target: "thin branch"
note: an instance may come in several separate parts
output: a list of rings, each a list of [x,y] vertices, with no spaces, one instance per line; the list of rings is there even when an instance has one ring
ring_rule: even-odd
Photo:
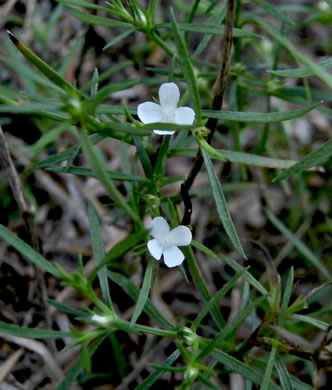
[[[228,0],[227,20],[226,21],[225,34],[222,42],[221,59],[221,65],[213,89],[213,97],[211,105],[211,110],[221,110],[225,93],[231,60],[231,55],[233,39],[233,29],[235,21],[235,16],[236,0]],[[184,183],[184,185],[187,193],[188,192],[201,168],[203,163],[203,158],[201,153],[199,150],[193,162],[192,167]],[[207,137],[207,141],[210,145],[211,143],[217,127],[217,119],[213,118],[209,118],[207,122],[206,127],[210,132]]]

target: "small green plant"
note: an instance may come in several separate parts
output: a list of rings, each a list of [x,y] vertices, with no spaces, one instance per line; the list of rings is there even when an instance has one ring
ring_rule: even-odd
[[[81,87],[67,81],[61,69],[48,64],[10,32],[6,47],[14,59],[0,58],[6,65],[21,75],[26,91],[20,92],[11,87],[0,86],[0,111],[4,117],[17,114],[32,116],[42,130],[40,139],[28,150],[35,162],[26,169],[26,177],[37,169],[95,178],[104,188],[111,202],[109,209],[114,225],[121,222],[126,236],[105,252],[100,219],[91,203],[87,212],[95,268],[87,274],[80,263],[73,273],[43,257],[36,245],[30,246],[5,226],[0,225],[0,236],[43,272],[52,275],[61,285],[73,287],[88,304],[80,310],[50,299],[47,304],[75,317],[75,323],[69,331],[25,327],[0,321],[0,332],[26,338],[72,338],[65,350],[81,345],[80,358],[55,385],[56,390],[69,389],[84,374],[93,375],[93,356],[103,342],[109,339],[120,361],[124,359],[117,336],[120,332],[153,337],[152,348],[159,349],[159,339],[172,339],[173,352],[157,365],[153,358],[149,359],[149,374],[132,388],[139,390],[151,388],[164,376],[172,374],[178,389],[226,388],[217,381],[233,373],[241,374],[246,389],[315,389],[320,387],[319,373],[332,362],[327,343],[332,310],[330,301],[323,310],[310,309],[315,296],[331,292],[331,264],[318,246],[310,249],[311,243],[300,239],[295,231],[300,223],[284,221],[274,213],[267,194],[261,189],[265,205],[264,214],[271,228],[281,234],[298,258],[317,276],[318,286],[306,295],[297,293],[293,266],[290,262],[279,271],[277,261],[278,245],[272,242],[269,250],[259,243],[255,256],[263,257],[264,271],[246,265],[252,245],[240,234],[229,210],[227,191],[241,190],[242,184],[256,190],[265,186],[250,181],[253,167],[264,168],[265,183],[281,182],[285,191],[290,194],[288,179],[294,176],[304,189],[306,171],[320,172],[332,153],[332,139],[309,151],[303,159],[286,160],[280,152],[283,146],[293,148],[287,136],[285,121],[301,117],[314,110],[330,119],[331,111],[321,100],[331,101],[330,93],[310,86],[306,78],[312,76],[327,88],[332,88],[331,58],[316,63],[297,48],[288,37],[300,24],[292,21],[292,13],[305,12],[307,24],[321,20],[323,10],[293,3],[277,6],[262,0],[244,2],[240,0],[216,1],[174,2],[164,15],[161,3],[153,0],[145,7],[136,0],[107,2],[103,5],[83,0],[58,0],[57,13],[69,12],[87,25],[113,28],[116,36],[105,45],[105,50],[120,44],[131,35],[144,33],[146,57],[156,46],[165,53],[169,69],[154,67],[152,77],[107,82],[112,73],[132,65],[132,61],[120,63],[100,74],[96,69],[90,81]],[[183,280],[190,285],[202,302],[193,316],[169,319],[150,297],[163,263],[179,271]],[[111,95],[139,84],[152,85],[154,97],[159,89],[159,102],[142,102],[137,105],[111,105],[104,102]],[[206,213],[217,228],[213,244],[197,238],[200,227],[200,217],[192,224],[193,196],[213,198],[214,210],[201,209],[199,213]],[[127,167],[121,172],[110,171],[99,145],[106,139],[121,147]],[[77,139],[77,144],[41,160],[42,152],[66,131],[70,131]],[[304,338],[308,327],[326,332],[325,343],[305,351],[297,344],[298,336]],[[119,286],[136,304],[130,318],[125,319],[117,307],[117,297],[112,294],[112,286]],[[223,273],[223,283],[213,292],[206,277],[202,261],[214,261]],[[185,176],[168,176],[167,167],[174,156],[193,161]],[[241,164],[233,183],[223,183],[213,161],[219,161],[230,166]],[[141,285],[134,284],[125,263],[128,255],[144,270]],[[241,302],[231,318],[221,303],[236,291],[241,293]],[[255,136],[255,144],[249,152],[243,149],[248,126],[262,126]],[[292,374],[288,367],[298,361],[305,362],[308,374],[302,378]],[[207,174],[208,184],[204,195],[193,188],[196,177]],[[212,39],[222,42],[219,54],[206,57],[201,53],[210,53]],[[164,196],[164,187],[171,183],[181,183],[179,192]],[[81,153],[88,159],[89,167],[75,166],[74,161]],[[251,112],[252,101],[265,102],[266,111]],[[285,77],[299,78],[300,87],[286,86]],[[295,69],[286,69],[280,64],[282,53]],[[135,149],[135,162],[124,152],[129,146]],[[326,1],[326,18],[332,19],[331,2]],[[300,108],[284,109],[289,102],[298,104]],[[198,34],[199,42],[195,48],[190,39]],[[332,225],[327,215],[322,232]],[[307,216],[306,211],[301,211],[297,222]],[[24,57],[16,61],[18,54],[12,43]],[[224,149],[215,148],[216,143],[225,145]],[[312,243],[319,241],[312,232]],[[140,323],[144,314],[149,320]],[[238,334],[244,328],[245,336]]]

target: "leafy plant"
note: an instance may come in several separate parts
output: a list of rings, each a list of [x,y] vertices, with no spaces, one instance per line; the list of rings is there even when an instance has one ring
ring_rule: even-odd
[[[132,37],[144,37],[144,47],[138,54],[132,47],[130,57],[101,73],[96,69],[86,83],[66,80],[66,66],[82,46],[80,40],[62,62],[52,65],[11,32],[4,46],[10,56],[1,55],[0,59],[10,71],[18,74],[24,88],[23,93],[11,85],[0,86],[0,114],[15,121],[15,116],[24,115],[40,129],[40,136],[34,145],[28,147],[29,164],[26,168],[22,193],[27,193],[29,176],[39,170],[94,179],[107,195],[107,207],[113,227],[121,226],[123,237],[109,249],[104,245],[101,215],[91,202],[82,212],[87,218],[94,264],[87,273],[80,258],[75,272],[47,259],[36,243],[31,220],[25,220],[32,246],[6,226],[0,225],[1,238],[48,277],[57,280],[62,289],[70,285],[86,303],[78,309],[52,299],[48,304],[74,318],[69,331],[23,326],[1,321],[1,333],[27,338],[72,339],[65,351],[80,344],[80,358],[55,385],[58,390],[70,389],[76,380],[83,381],[94,375],[93,357],[106,342],[119,364],[117,373],[124,382],[130,368],[129,357],[122,352],[121,334],[145,336],[154,341],[148,347],[155,352],[163,340],[170,339],[172,350],[160,364],[152,364],[145,379],[130,378],[137,390],[149,389],[163,377],[172,373],[173,385],[180,389],[219,388],[229,373],[240,373],[247,388],[274,389],[313,389],[323,385],[316,380],[332,359],[325,344],[305,351],[297,341],[306,337],[307,329],[318,328],[328,334],[332,308],[324,294],[330,293],[331,275],[325,241],[320,238],[332,225],[329,217],[317,228],[304,233],[301,224],[308,226],[314,211],[322,208],[315,199],[300,200],[302,192],[309,198],[310,182],[305,178],[330,170],[331,139],[307,148],[300,159],[288,132],[290,121],[311,114],[331,118],[331,109],[321,100],[332,101],[328,89],[332,86],[330,58],[315,62],[294,44],[291,37],[301,25],[295,13],[303,12],[309,25],[322,17],[318,8],[294,4],[279,6],[263,0],[254,0],[246,4],[234,0],[209,2],[197,0],[192,5],[176,0],[169,9],[154,0],[145,7],[136,0],[100,3],[81,0],[59,0],[48,32],[62,13],[79,20],[92,29],[102,26],[114,34],[104,46],[105,51],[121,45]],[[157,261],[163,256],[168,267],[175,267],[201,300],[193,316],[168,317],[153,293],[162,267]],[[266,232],[258,226],[254,241],[250,239],[244,223],[239,230],[236,210],[231,211],[229,193],[242,190],[243,185],[258,194],[265,208]],[[150,87],[154,96],[159,88],[160,104],[149,102],[133,105],[124,100],[118,105],[109,105],[108,96],[122,96],[139,85]],[[162,51],[167,68],[161,64],[149,69],[149,77],[112,80],[112,76],[132,66],[144,67],[154,49]],[[297,287],[301,282],[295,275],[296,269],[315,274],[316,288],[306,295],[298,294]],[[119,149],[122,171],[110,170],[102,147],[105,141]],[[307,208],[294,205],[274,207],[276,188],[283,189],[292,201],[311,205]],[[135,303],[129,318],[124,316],[115,290],[120,291]],[[185,174],[170,176],[167,169],[175,156],[187,163]],[[203,262],[215,262],[221,283],[214,289]],[[212,240],[197,232],[208,228],[196,217],[191,219],[197,208],[215,230]],[[305,377],[291,373],[290,367],[300,360],[309,368]],[[76,141],[64,150],[56,145],[68,131]],[[225,301],[236,298],[236,293],[241,296],[236,308],[226,309]],[[203,190],[193,186],[198,176],[207,177]],[[298,78],[297,87],[284,84],[284,77]],[[166,185],[178,183],[177,192],[165,192]],[[283,238],[267,240],[269,247],[261,243],[268,234]],[[218,54],[214,54],[211,43],[222,42]],[[309,306],[316,298],[321,303],[318,310]],[[4,153],[2,159],[9,167],[10,155]],[[327,178],[321,190],[322,198],[329,183]],[[297,181],[274,184],[295,176]],[[307,77],[313,77],[315,88],[308,83]],[[141,268],[142,278],[132,278]],[[179,92],[177,84],[183,93],[178,108]],[[264,101],[267,110],[257,111]],[[134,150],[135,158],[130,158],[128,150]],[[77,157],[89,165],[80,166]],[[44,153],[50,145],[53,154]],[[331,4],[326,2],[331,17]],[[156,363],[151,355],[147,361]],[[15,188],[17,180],[9,183]]]

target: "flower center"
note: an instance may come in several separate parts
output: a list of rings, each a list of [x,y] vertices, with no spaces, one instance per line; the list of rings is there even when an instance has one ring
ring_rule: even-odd
[[[159,238],[159,243],[163,250],[166,249],[171,246],[169,242],[168,236],[169,235],[165,236],[160,239]]]
[[[175,122],[175,112],[174,108],[170,107],[163,107],[163,112],[164,116],[163,121],[167,123],[167,122],[171,123]]]

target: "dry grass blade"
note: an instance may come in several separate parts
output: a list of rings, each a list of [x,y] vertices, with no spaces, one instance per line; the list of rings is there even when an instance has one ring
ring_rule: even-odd
[[[15,366],[18,360],[19,360],[23,353],[23,349],[20,349],[16,351],[0,366],[0,381],[1,383]]]
[[[11,157],[9,151],[4,135],[3,131],[0,125],[0,158],[1,164],[6,171],[7,172],[9,184],[19,208],[20,213],[25,223],[27,230],[30,235],[32,245],[38,252],[39,248],[38,238],[32,218],[33,210],[32,206],[27,202],[23,189],[22,184]]]

